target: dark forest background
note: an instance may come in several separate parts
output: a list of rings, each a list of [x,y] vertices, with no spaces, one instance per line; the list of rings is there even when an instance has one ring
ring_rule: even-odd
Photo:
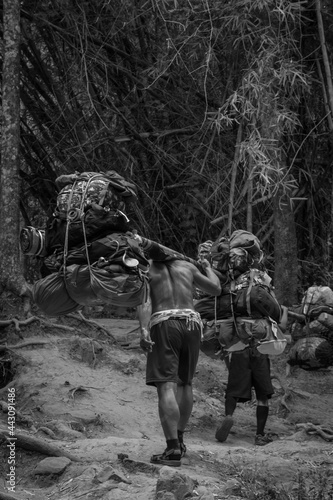
[[[333,46],[333,3],[329,0],[75,0],[2,0],[1,4],[3,37],[1,62],[3,83],[2,106],[3,129],[0,198],[0,229],[3,260],[0,271],[2,287],[7,287],[13,277],[9,240],[18,241],[19,228],[26,224],[43,228],[55,205],[57,192],[54,180],[60,175],[74,172],[115,170],[134,182],[138,189],[138,203],[127,213],[141,234],[194,258],[199,242],[230,234],[235,229],[246,229],[257,235],[263,243],[266,267],[273,277],[280,300],[287,303],[295,302],[305,288],[315,283],[331,285],[332,279],[332,227],[333,209],[332,170],[333,112],[332,56]],[[11,78],[17,78],[19,101],[19,146],[17,156],[7,140],[9,124],[15,122],[15,110],[11,106]],[[10,33],[19,33],[18,58],[9,64],[11,54]],[[20,222],[8,223],[7,205],[19,206]]]

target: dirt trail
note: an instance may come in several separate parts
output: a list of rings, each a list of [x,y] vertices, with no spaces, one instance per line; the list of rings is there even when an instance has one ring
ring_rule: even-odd
[[[159,468],[148,463],[151,454],[162,451],[165,445],[158,417],[156,390],[145,385],[145,356],[138,346],[137,320],[115,319],[97,320],[120,342],[116,346],[107,335],[94,332],[94,342],[90,339],[93,329],[76,323],[75,332],[39,330],[33,325],[24,334],[26,339],[37,337],[49,341],[46,345],[29,346],[16,351],[14,356],[17,411],[29,418],[29,425],[17,422],[17,430],[21,429],[62,448],[79,458],[81,462],[72,462],[61,475],[34,475],[36,465],[46,456],[17,448],[17,498],[67,500],[82,498],[154,500]],[[308,434],[300,424],[310,423],[323,427],[332,426],[333,390],[333,375],[332,371],[308,372],[297,369],[288,380],[285,375],[285,355],[272,359],[273,371],[277,376],[273,381],[276,392],[272,400],[267,430],[275,435],[274,442],[264,447],[254,447],[255,423],[255,402],[237,406],[235,417],[235,424],[226,443],[218,443],[213,436],[224,412],[224,389],[227,378],[225,364],[201,354],[194,386],[195,403],[188,430],[185,435],[188,452],[182,463],[181,472],[198,481],[197,492],[202,488],[215,499],[230,498],[258,498],[249,493],[258,477],[291,493],[299,487],[299,471],[303,471],[308,480],[322,470],[332,482],[333,469],[332,441],[327,441],[316,433]],[[108,467],[115,469],[120,475],[117,480],[96,483],[96,477]],[[2,450],[2,477],[6,478],[8,449],[4,446]],[[7,413],[1,412],[0,425],[4,427],[7,421]],[[286,389],[289,395],[282,404]]]

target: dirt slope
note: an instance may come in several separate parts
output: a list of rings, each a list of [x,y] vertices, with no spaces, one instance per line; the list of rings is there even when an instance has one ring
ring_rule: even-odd
[[[160,468],[149,464],[151,454],[163,451],[165,444],[158,417],[156,390],[145,385],[145,356],[138,346],[137,320],[113,319],[109,320],[96,320],[105,330],[75,320],[65,323],[70,329],[38,327],[33,323],[22,331],[25,340],[43,339],[46,345],[31,345],[11,351],[12,369],[16,372],[12,384],[16,389],[16,408],[21,418],[17,417],[17,432],[24,431],[64,450],[81,460],[71,462],[62,474],[35,475],[36,466],[46,455],[16,447],[16,498],[67,500],[98,498],[105,500],[117,499],[154,500]],[[295,369],[291,377],[285,377],[285,354],[272,360],[276,393],[272,399],[267,431],[274,434],[274,442],[264,447],[254,447],[255,423],[255,402],[239,405],[235,414],[235,425],[226,443],[218,443],[214,437],[216,428],[223,417],[224,405],[223,397],[227,374],[225,366],[221,361],[211,359],[201,354],[195,384],[195,405],[186,437],[188,452],[182,464],[181,472],[198,482],[192,498],[204,498],[202,491],[211,499],[234,498],[286,498],[304,500],[332,498],[333,466],[332,441],[325,440],[317,431],[332,429],[333,387],[333,374],[331,370],[312,372]],[[8,449],[3,441],[1,477],[5,479],[8,471]],[[118,475],[102,481],[96,479],[112,468]],[[0,414],[0,427],[6,428],[8,415],[3,410]],[[11,331],[7,343],[23,342]],[[311,423],[315,425],[313,433],[309,434],[302,424]],[[7,390],[0,392],[2,401],[6,402]],[[322,496],[314,496],[321,491]]]

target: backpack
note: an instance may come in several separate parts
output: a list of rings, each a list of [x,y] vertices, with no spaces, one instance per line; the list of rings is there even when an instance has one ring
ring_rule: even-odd
[[[302,302],[302,314],[314,316],[317,311],[319,313],[325,310],[324,305],[328,308],[327,312],[329,312],[329,307],[333,307],[333,292],[331,288],[327,286],[313,286],[308,288],[303,297]]]
[[[211,251],[211,256],[213,265],[217,270],[226,275],[227,279],[233,279],[237,277],[250,269],[251,266],[261,261],[263,254],[259,239],[253,234],[244,230],[236,230],[231,234],[230,238],[221,237],[212,244]]]
[[[267,274],[267,273],[257,269],[250,269],[250,270],[242,274],[234,281],[232,283],[231,289],[234,294],[233,305],[233,310],[235,315],[240,316],[263,317],[271,317],[274,321],[279,322],[282,314],[281,307],[276,298],[274,292],[272,285],[270,283],[271,280]]]
[[[255,269],[251,269],[223,287],[221,294],[217,297],[208,296],[198,300],[195,304],[196,311],[199,312],[202,318],[210,321],[214,319],[219,320],[225,319],[234,316],[242,316],[261,317],[266,316],[271,317],[274,321],[279,322],[282,314],[281,307],[275,296],[273,288],[267,279],[267,274],[262,271]]]
[[[282,309],[275,296],[271,280],[267,273],[257,268],[263,256],[259,239],[249,231],[238,230],[233,232],[230,238],[222,237],[213,243],[211,250],[211,258],[213,265],[224,277],[221,294],[217,297],[206,297],[196,302],[195,308],[206,321],[215,323],[216,337],[224,350],[230,352],[242,350],[249,346],[255,346],[260,353],[277,355],[282,353],[285,348],[287,341],[278,325],[282,316]],[[210,334],[207,345],[206,349],[214,353],[214,346],[215,338]]]
[[[129,230],[129,220],[123,211],[127,203],[135,201],[136,197],[136,189],[135,185],[127,181],[115,171],[108,171],[104,173],[86,172],[61,176],[56,179],[56,184],[60,191],[57,197],[57,204],[53,216],[49,219],[45,232],[45,244],[46,254],[51,254],[57,248],[62,248],[66,241],[69,249],[84,243],[85,239],[89,240],[104,236],[112,232],[125,232]]]

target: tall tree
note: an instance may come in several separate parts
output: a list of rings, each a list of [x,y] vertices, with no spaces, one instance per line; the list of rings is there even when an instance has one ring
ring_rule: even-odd
[[[27,290],[23,276],[19,243],[20,223],[20,163],[19,158],[20,136],[20,96],[19,92],[20,78],[20,0],[3,0],[4,55],[3,60],[2,93],[2,132],[1,155],[0,186],[0,292],[9,291],[18,295],[24,294]]]

